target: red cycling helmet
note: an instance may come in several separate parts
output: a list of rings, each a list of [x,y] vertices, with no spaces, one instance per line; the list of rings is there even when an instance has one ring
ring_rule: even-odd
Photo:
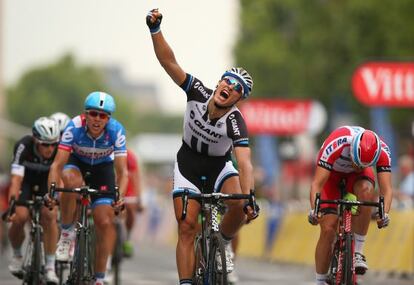
[[[355,165],[362,168],[365,168],[376,164],[379,158],[381,150],[381,145],[380,140],[378,136],[375,132],[368,130],[364,130],[364,131],[356,134],[352,139],[350,147],[351,158]]]

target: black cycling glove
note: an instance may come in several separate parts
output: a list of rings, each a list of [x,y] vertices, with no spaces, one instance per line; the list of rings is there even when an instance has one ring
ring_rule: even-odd
[[[153,22],[151,21],[152,17],[154,11],[158,11],[158,9],[153,9],[149,11],[146,17],[146,22],[148,27],[149,27],[151,34],[155,34],[159,32],[160,30],[160,26],[162,19],[162,14],[159,14],[158,18]]]

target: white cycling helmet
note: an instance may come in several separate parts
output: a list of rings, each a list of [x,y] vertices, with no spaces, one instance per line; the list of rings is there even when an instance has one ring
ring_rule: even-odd
[[[60,112],[56,112],[50,116],[50,118],[56,121],[58,125],[60,132],[62,133],[71,120],[69,116],[64,113]]]
[[[244,69],[240,67],[234,67],[229,70],[228,70],[222,75],[222,79],[227,76],[230,76],[236,79],[242,84],[243,88],[243,98],[246,99],[250,94],[252,90],[253,86],[253,80],[249,73]]]
[[[40,117],[35,121],[33,125],[32,132],[33,136],[39,141],[42,142],[51,143],[58,142],[60,138],[60,131],[58,125],[56,121],[50,118],[46,117]]]

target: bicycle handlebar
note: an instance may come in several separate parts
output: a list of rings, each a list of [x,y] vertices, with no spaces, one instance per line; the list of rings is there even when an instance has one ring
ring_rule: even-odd
[[[378,202],[366,201],[350,201],[342,199],[328,200],[322,200],[320,197],[320,193],[316,193],[315,205],[314,210],[315,208],[315,214],[318,215],[320,209],[320,205],[325,204],[329,204],[344,205],[350,208],[353,206],[364,206],[377,207],[378,209],[379,217],[381,220],[384,216],[384,197],[380,196]]]
[[[257,213],[257,209],[256,204],[255,193],[251,189],[249,194],[228,194],[217,192],[219,193],[190,193],[188,189],[184,189],[184,190],[181,196],[183,205],[181,219],[183,220],[186,218],[187,212],[188,199],[191,199],[199,201],[204,201],[217,202],[221,200],[249,200],[249,204],[253,209],[255,216]]]
[[[2,214],[1,218],[4,222],[5,221],[15,213],[16,206],[21,206],[32,207],[36,205],[45,205],[46,207],[46,203],[43,196],[35,196],[33,200],[18,201],[13,195],[10,200],[10,204],[7,210]]]

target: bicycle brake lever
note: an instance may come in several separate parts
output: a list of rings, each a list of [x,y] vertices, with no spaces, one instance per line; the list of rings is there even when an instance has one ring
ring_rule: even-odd
[[[188,197],[188,193],[189,193],[188,189],[185,189],[182,196],[182,207],[183,207],[182,211],[181,220],[185,220],[187,213]]]

